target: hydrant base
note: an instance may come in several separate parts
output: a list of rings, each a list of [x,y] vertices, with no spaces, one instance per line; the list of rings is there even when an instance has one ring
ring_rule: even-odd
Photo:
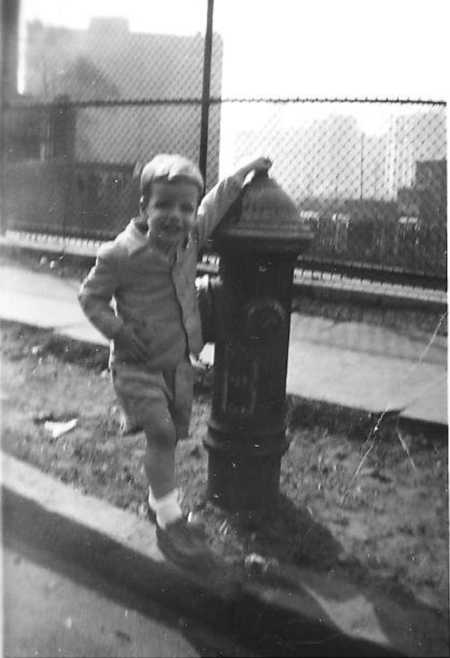
[[[277,503],[279,496],[279,485],[281,458],[281,454],[273,454],[257,456],[253,455],[235,457],[227,453],[208,450],[208,481],[207,496],[212,503],[218,506],[231,511],[256,510],[269,507]]]

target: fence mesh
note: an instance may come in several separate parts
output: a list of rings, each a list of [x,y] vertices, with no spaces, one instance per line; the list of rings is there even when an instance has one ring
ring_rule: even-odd
[[[198,33],[188,36],[132,32],[124,18],[93,19],[86,29],[57,28],[35,20],[26,26],[23,92],[5,112],[6,168],[5,179],[7,228],[22,228],[89,237],[111,238],[136,212],[138,200],[137,177],[141,165],[159,151],[177,151],[199,162],[204,48],[204,14],[199,14]],[[220,177],[254,155],[268,154],[274,162],[271,173],[294,199],[302,219],[312,227],[315,235],[309,256],[318,262],[345,262],[424,273],[447,279],[447,235],[446,106],[442,103],[379,101],[307,101],[301,98],[226,99],[222,94],[224,47],[233,47],[215,33],[213,41],[209,111],[207,189]]]
[[[412,103],[336,102],[309,102],[276,100],[230,102],[222,111],[224,127],[237,126],[229,143],[230,156],[238,161],[258,152],[267,152],[274,160],[272,173],[294,199],[304,220],[313,228],[315,235],[311,255],[319,258],[336,258],[444,274],[446,270],[446,110],[440,105]],[[243,127],[239,117],[248,117],[248,127]]]

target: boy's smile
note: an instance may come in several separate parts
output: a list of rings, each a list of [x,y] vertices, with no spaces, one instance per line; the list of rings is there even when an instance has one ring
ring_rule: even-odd
[[[150,241],[157,247],[166,253],[178,247],[186,239],[195,221],[199,200],[199,194],[198,187],[192,183],[181,179],[173,181],[156,181],[152,183],[151,193],[148,205],[142,210],[146,216],[149,231]]]

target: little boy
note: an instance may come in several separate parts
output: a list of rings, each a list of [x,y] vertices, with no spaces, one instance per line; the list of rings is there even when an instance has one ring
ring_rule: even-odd
[[[82,284],[79,294],[79,301],[87,317],[96,328],[111,341],[110,366],[114,390],[123,412],[123,429],[125,433],[143,429],[147,440],[145,467],[149,485],[148,503],[156,518],[158,546],[168,557],[182,563],[197,562],[208,550],[197,530],[184,517],[179,503],[175,477],[175,451],[177,440],[187,436],[193,399],[193,368],[191,363],[199,354],[203,345],[195,287],[196,269],[198,253],[238,195],[249,172],[267,171],[273,163],[267,158],[257,158],[217,184],[200,202],[204,191],[203,177],[196,165],[181,155],[159,154],[144,167],[141,176],[140,214],[114,240],[101,246],[94,266]]]

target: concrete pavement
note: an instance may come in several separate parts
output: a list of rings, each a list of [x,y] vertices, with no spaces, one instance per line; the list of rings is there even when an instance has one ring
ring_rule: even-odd
[[[88,656],[92,658],[121,657],[171,658],[175,656],[194,657],[205,655],[224,655],[237,658],[251,655],[237,644],[202,627],[197,620],[193,622],[154,605],[150,600],[142,601],[124,588],[115,588],[90,570],[83,569],[72,560],[70,562],[50,551],[7,537],[3,557],[3,655],[18,658],[33,656]]]
[[[447,425],[447,338],[440,335],[401,334],[387,328],[360,322],[337,322],[324,318],[292,313],[288,362],[287,393],[302,397],[375,413],[399,409],[402,417],[420,421]],[[80,282],[6,265],[0,267],[2,286],[0,290],[0,318],[52,329],[56,332],[74,339],[104,345],[108,343],[87,320],[75,298]],[[213,346],[209,343],[202,354],[205,361],[213,362]]]
[[[375,413],[399,409],[401,417],[422,421],[447,425],[447,338],[441,336],[429,337],[411,338],[386,328],[358,322],[348,322],[336,323],[331,320],[317,317],[311,318],[296,313],[292,315],[287,384],[287,392],[307,398],[364,410]]]

